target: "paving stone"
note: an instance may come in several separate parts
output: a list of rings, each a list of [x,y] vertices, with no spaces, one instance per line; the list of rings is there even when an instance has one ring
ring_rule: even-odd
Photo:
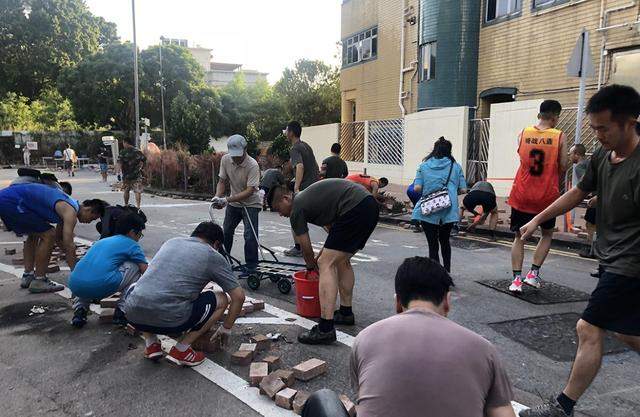
[[[259,351],[267,351],[271,349],[271,340],[264,335],[259,334],[253,337],[252,338],[252,342],[256,344],[256,350]]]
[[[100,301],[100,306],[103,308],[116,308],[119,298],[109,297],[110,298],[105,298]]]
[[[244,343],[242,344],[241,344],[238,350],[241,351],[250,351],[254,355],[257,350],[257,344],[253,343]]]
[[[272,355],[266,356],[262,361],[266,362],[269,366],[269,371],[273,371],[277,369],[281,366],[281,360],[279,356]]]
[[[276,405],[282,408],[287,409],[292,409],[293,401],[297,393],[297,391],[290,388],[285,388],[276,394],[275,401]]]
[[[356,407],[354,403],[352,402],[350,398],[343,394],[339,396],[340,400],[344,406],[348,413],[350,417],[355,417],[356,415]]]
[[[16,250],[15,248],[13,249],[6,248],[5,251],[5,255],[14,255],[16,254]]]
[[[259,386],[260,382],[268,375],[268,364],[265,362],[253,362],[250,366],[249,377],[250,381],[250,385],[255,387]]]
[[[47,273],[51,273],[50,274],[59,272],[60,271],[60,267],[56,264],[50,264],[52,265],[48,265],[47,269]]]
[[[253,312],[254,311],[254,307],[252,303],[248,302],[246,302],[243,304],[242,311],[246,314],[248,314]]]
[[[264,310],[265,306],[265,302],[262,300],[254,300],[250,303],[252,303],[254,311],[257,311]]]
[[[296,379],[303,381],[308,381],[327,372],[327,362],[314,358],[306,361],[297,365],[293,368],[294,374]]]
[[[24,260],[21,258],[11,259],[12,265],[16,265],[19,266],[24,264]]]
[[[114,315],[115,309],[111,308],[105,308],[104,310],[103,308],[99,315],[99,322],[104,323],[111,323]]]
[[[294,399],[293,404],[293,410],[296,414],[301,415],[305,404],[311,394],[309,392],[305,391],[297,391],[297,393]]]
[[[253,358],[253,352],[249,351],[237,351],[231,355],[231,360],[232,364],[243,366],[246,366],[250,364]]]
[[[285,384],[275,373],[270,373],[267,377],[263,378],[259,385],[260,387],[260,393],[269,397],[269,398],[274,399],[275,395],[287,386]]]
[[[277,375],[277,376],[281,378],[287,387],[292,387],[295,383],[295,378],[294,371],[290,369],[279,369],[273,372]]]
[[[480,284],[509,295],[516,297],[533,304],[541,305],[566,303],[573,302],[588,301],[590,297],[589,294],[564,286],[548,281],[543,281],[540,290],[524,284],[522,293],[514,293],[508,290],[511,280],[506,280],[488,280],[476,281]]]
[[[127,324],[125,328],[126,333],[132,336],[138,336],[142,333],[135,329],[135,327],[130,324]]]

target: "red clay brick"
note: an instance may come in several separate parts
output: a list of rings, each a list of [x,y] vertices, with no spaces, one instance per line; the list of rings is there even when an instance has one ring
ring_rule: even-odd
[[[290,388],[285,388],[276,394],[275,401],[276,405],[282,408],[287,409],[292,409],[292,404],[295,397],[297,393],[297,391]]]
[[[243,366],[246,366],[250,364],[253,358],[253,353],[250,351],[237,351],[231,355],[231,360],[232,364]]]
[[[210,331],[208,331],[197,339],[192,345],[193,349],[201,351],[208,353],[213,353],[217,352],[221,350],[221,344],[219,338],[211,339],[214,333]]]
[[[16,258],[18,259],[11,259],[12,265],[22,265],[24,264],[24,260],[21,258]]]
[[[140,335],[140,331],[139,333],[131,324],[127,324],[126,328],[125,326],[125,330],[129,335],[133,336],[137,336]]]
[[[287,387],[292,387],[295,383],[295,378],[293,370],[287,369],[279,369],[273,372],[277,375],[277,376],[281,378]]]
[[[60,271],[60,267],[56,264],[50,264],[52,265],[48,265],[47,269],[47,273],[56,273]]]
[[[114,312],[115,310],[112,308],[105,308],[104,310],[103,308],[99,315],[99,321],[102,323],[111,323],[113,318]]]
[[[245,314],[248,314],[254,312],[254,308],[253,304],[249,302],[245,302],[243,305],[242,310]]]
[[[270,373],[267,377],[263,378],[259,385],[260,389],[260,393],[267,396],[272,399],[274,399],[275,395],[287,386],[285,384],[275,373]]]
[[[249,377],[250,381],[250,385],[255,387],[259,386],[260,382],[268,375],[268,364],[264,362],[253,362],[250,366]]]
[[[354,403],[352,402],[350,398],[343,394],[339,397],[350,417],[355,417],[356,415],[356,407]]]
[[[293,404],[293,410],[296,414],[301,415],[305,404],[310,395],[310,393],[306,391],[298,391],[294,399]]]
[[[314,358],[306,361],[297,365],[293,368],[294,374],[296,379],[303,381],[308,381],[327,372],[327,362]]]
[[[274,355],[270,355],[266,357],[262,360],[265,362],[269,365],[269,371],[273,371],[277,369],[281,366],[281,362],[280,357]]]
[[[267,351],[271,349],[271,340],[265,336],[260,334],[253,337],[252,338],[252,342],[256,344],[256,350],[259,351]]]
[[[105,298],[100,301],[100,306],[103,308],[115,308],[119,299],[118,298],[108,297],[110,298]]]
[[[251,302],[253,306],[254,311],[257,311],[264,310],[265,304],[266,303],[262,300],[253,300]]]
[[[257,345],[254,343],[245,343],[241,344],[238,350],[241,351],[249,351],[253,354],[255,354],[257,350]]]

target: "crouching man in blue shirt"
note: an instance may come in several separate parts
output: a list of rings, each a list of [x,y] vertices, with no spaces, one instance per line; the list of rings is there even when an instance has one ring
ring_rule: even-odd
[[[142,238],[145,225],[143,218],[137,214],[131,213],[118,219],[116,226],[116,235],[95,242],[84,257],[78,262],[69,279],[69,286],[75,296],[74,305],[74,315],[71,323],[74,327],[81,328],[86,324],[88,312],[91,300],[105,298],[119,291],[123,294],[147,270],[147,260],[138,242]],[[114,324],[127,324],[122,307],[124,301],[122,296],[115,310],[113,318]]]

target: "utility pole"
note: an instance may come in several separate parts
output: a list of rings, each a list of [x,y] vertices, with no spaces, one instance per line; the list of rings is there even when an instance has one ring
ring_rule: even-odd
[[[134,95],[135,117],[135,138],[136,148],[140,150],[140,129],[139,125],[140,121],[139,100],[139,90],[138,67],[138,56],[136,36],[136,29],[135,6],[135,0],[132,0],[132,9],[133,31],[133,41],[134,63]]]
[[[165,112],[164,101],[164,82],[162,68],[162,44],[164,37],[160,37],[159,52],[160,76],[160,82],[161,104],[162,131],[163,133],[163,147],[165,151],[167,149],[166,138]]]

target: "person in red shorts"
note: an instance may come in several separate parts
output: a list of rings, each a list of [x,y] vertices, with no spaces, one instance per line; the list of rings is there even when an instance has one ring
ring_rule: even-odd
[[[518,140],[518,153],[520,160],[520,165],[507,203],[511,206],[511,230],[516,234],[512,247],[512,258],[513,280],[508,290],[515,292],[522,292],[523,283],[540,289],[540,269],[549,251],[555,226],[555,218],[550,219],[540,225],[542,235],[536,247],[530,272],[522,279],[522,267],[524,260],[524,243],[520,234],[520,228],[529,222],[557,199],[560,195],[559,183],[568,166],[568,155],[565,135],[556,128],[562,108],[559,102],[554,100],[546,100],[541,103],[537,125],[525,128],[520,134]]]

